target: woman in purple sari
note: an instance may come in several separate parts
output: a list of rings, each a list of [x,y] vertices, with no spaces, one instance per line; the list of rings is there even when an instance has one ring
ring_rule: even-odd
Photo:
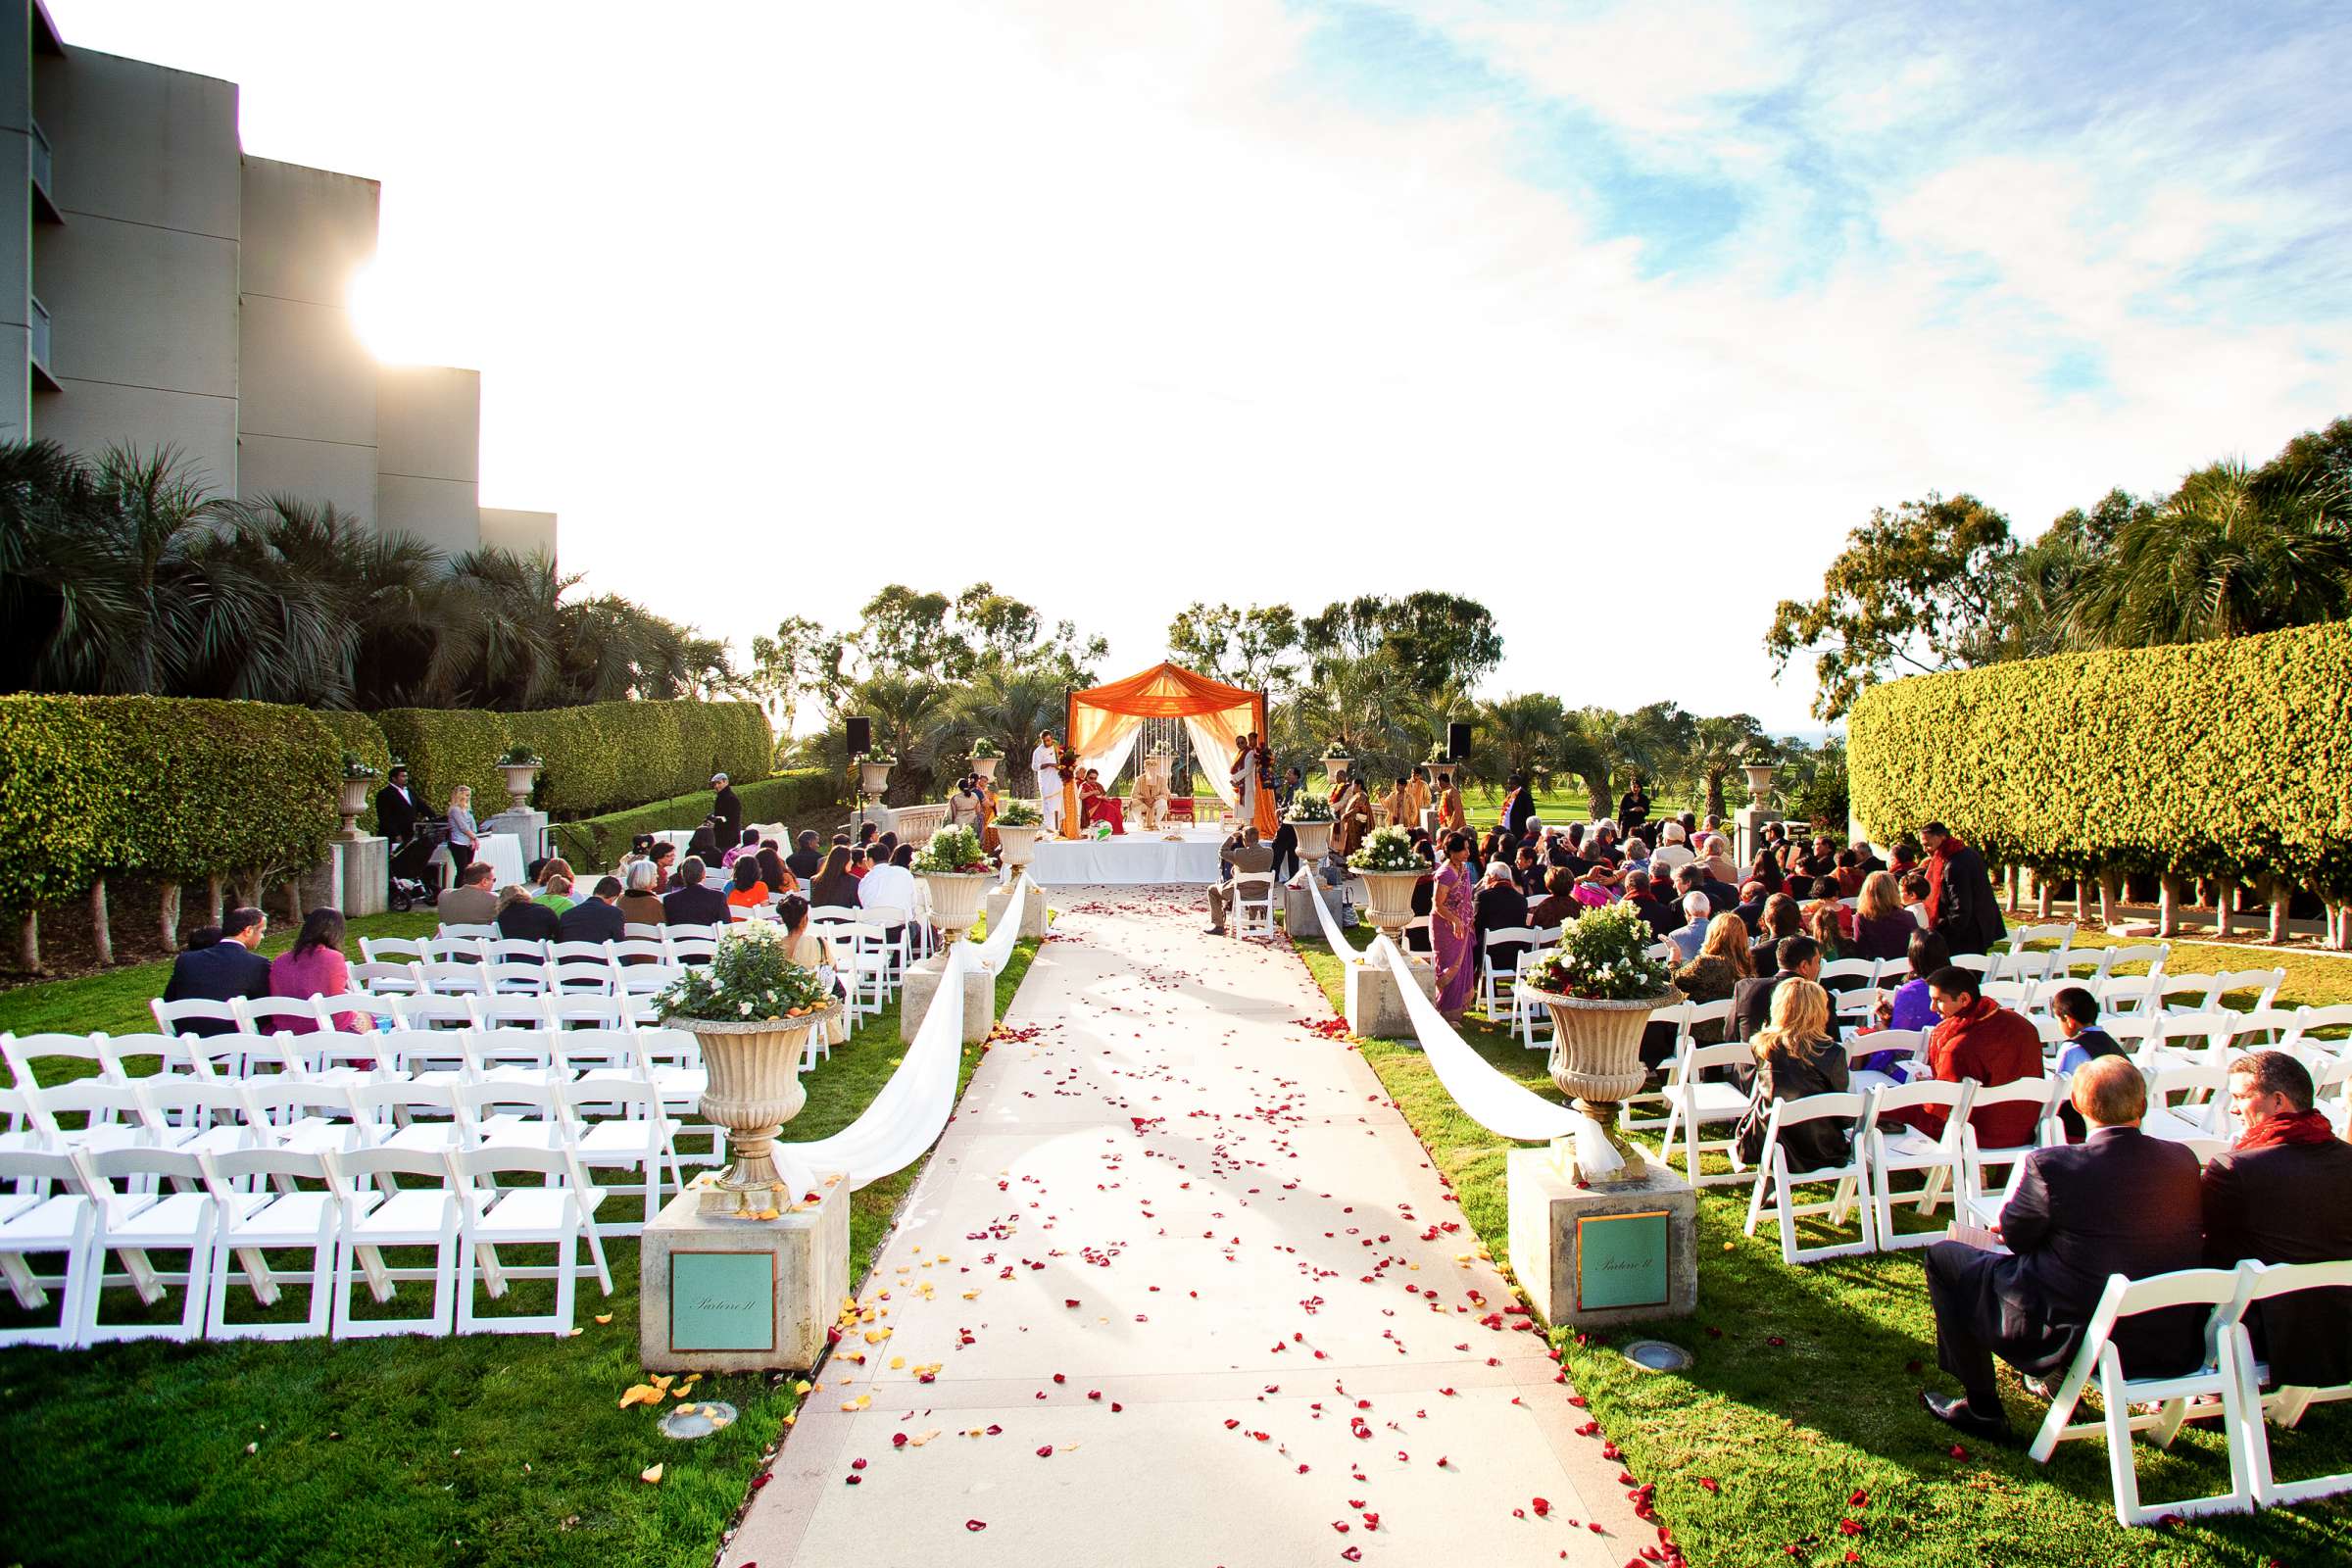
[[[1449,1022],[1458,1022],[1476,985],[1475,889],[1467,864],[1473,842],[1465,831],[1448,832],[1444,842],[1445,858],[1433,886],[1432,932],[1438,982],[1437,1007]]]

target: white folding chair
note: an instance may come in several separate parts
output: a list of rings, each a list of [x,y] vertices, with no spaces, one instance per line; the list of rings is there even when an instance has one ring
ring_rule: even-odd
[[[111,1047],[110,1038],[100,1031],[87,1034],[38,1033],[25,1035],[0,1034],[0,1052],[16,1084],[27,1086],[58,1082],[72,1077],[96,1076],[119,1084],[127,1078]]]
[[[339,1016],[355,1016],[365,1024],[365,1030],[343,1032],[356,1033],[399,1026],[400,1015],[396,997],[409,993],[381,993],[353,991],[326,998],[315,998],[321,1029],[331,1031],[340,1028],[336,1020]]]
[[[428,956],[422,941],[412,939],[382,938],[362,938],[360,944],[364,959],[370,964],[405,968],[410,963],[427,960]]]
[[[1543,1049],[1544,1043],[1538,1034],[1548,1035],[1552,1027],[1548,1007],[1535,1002],[1521,982],[1525,976],[1556,952],[1557,930],[1547,933],[1538,930],[1536,944],[1525,948],[1519,953],[1508,976],[1510,1002],[1509,1024],[1528,1050]],[[1669,1022],[1666,1013],[1674,1009],[1662,1009],[1651,1014],[1651,1023]],[[1626,1120],[1621,1102],[1620,1127],[1634,1125]]]
[[[131,1147],[86,1152],[83,1157],[95,1205],[95,1224],[89,1241],[90,1261],[76,1345],[86,1345],[160,1338],[185,1343],[202,1338],[217,1218],[208,1191],[205,1156],[175,1150]],[[141,1322],[106,1319],[103,1300],[109,1254],[120,1254],[126,1272],[121,1277],[149,1308],[159,1304],[173,1285],[182,1287],[182,1307],[177,1321]],[[185,1251],[188,1259],[181,1270],[157,1269],[148,1254],[161,1250]],[[118,1179],[129,1188],[152,1187],[152,1192],[116,1189]]]
[[[1747,1108],[1749,1095],[1729,1082],[1710,1081],[1703,1075],[1711,1069],[1754,1066],[1753,1047],[1742,1041],[1708,1047],[1687,1046],[1671,1067],[1665,1095],[1669,1108],[1656,1157],[1660,1165],[1672,1166],[1678,1129],[1681,1135],[1685,1176],[1695,1186],[1738,1184],[1748,1180],[1734,1136],[1708,1139],[1701,1132],[1708,1123],[1737,1123]],[[1701,1156],[1711,1152],[1725,1153],[1733,1166],[1729,1173],[1700,1173]]]
[[[1824,963],[1819,978],[1819,983],[1836,995],[1838,990],[1834,982],[1853,981],[1863,988],[1876,987],[1881,960],[1855,957],[1835,959]]]
[[[486,965],[476,962],[429,961],[413,965],[418,996],[462,997],[487,994]]]
[[[153,1077],[132,1084],[151,1144],[186,1152],[216,1154],[272,1141],[269,1134],[255,1127],[248,1090],[291,1086],[301,1081],[284,1074],[253,1080],[236,1081],[213,1079]]]
[[[660,945],[664,944],[666,927],[662,925],[643,922],[626,922],[623,929],[623,939],[632,942],[643,941]]]
[[[168,1036],[177,1036],[187,1032],[184,1026],[193,1023],[206,1023],[223,1025],[226,1033],[244,1032],[244,1022],[232,1003],[200,999],[167,1002],[159,998],[151,1000],[149,1005],[157,1021],[159,1031]]]
[[[2154,1073],[2180,1067],[2225,1064],[2241,1014],[2225,1011],[2171,1011],[2151,1009],[2147,1016],[2148,1029],[2134,1053],[2134,1060],[2144,1073]]]
[[[2287,977],[2282,966],[2264,969],[2225,970],[2214,975],[2203,1006],[2207,1008],[2231,1008],[2230,998],[2252,993],[2250,1004],[2233,1010],[2265,1012],[2275,1005],[2277,995]]]
[[[535,1080],[515,1078],[490,1079],[459,1086],[455,1093],[463,1118],[475,1132],[475,1145],[560,1150],[567,1146],[571,1133],[564,1116],[562,1087],[542,1077]]]
[[[484,942],[499,940],[502,934],[495,923],[444,923],[438,927],[437,940],[447,941],[451,940]]]
[[[547,990],[550,995],[574,995],[605,996],[614,993],[617,980],[617,968],[608,956],[600,956],[594,959],[578,958],[566,959],[551,965],[547,972]]]
[[[486,961],[496,964],[543,965],[548,960],[550,944],[543,940],[501,937],[490,938],[484,945],[482,956]]]
[[[521,962],[491,960],[479,966],[484,988],[502,998],[516,997],[536,999],[545,993],[551,984],[553,969],[543,961]]]
[[[543,1030],[550,1027],[548,1001],[543,995],[507,995],[475,996],[466,999],[474,1030],[478,1032],[497,1032],[511,1030]]]
[[[1951,965],[1975,972],[1981,977],[1989,976],[1995,965],[1995,960],[1986,954],[1963,954],[1952,955]]]
[[[2036,1150],[2063,1140],[2063,1126],[2056,1113],[2068,1080],[2050,1077],[2024,1078],[1997,1086],[1974,1085],[1969,1115],[1963,1135],[1960,1195],[1955,1209],[1974,1223],[1988,1228],[1997,1226],[2000,1213],[2022,1178],[2026,1157]],[[2006,1105],[2034,1105],[2036,1114],[2030,1142],[2020,1145],[1986,1147],[1978,1131],[1984,1112]],[[2006,1166],[2006,1175],[1996,1182],[1990,1173]]]
[[[1888,1028],[1850,1036],[1843,1043],[1851,1060],[1857,1062],[1893,1052],[1908,1059],[1917,1060],[1924,1054],[1929,1033],[1921,1030],[1899,1030]],[[1850,1069],[1851,1086],[1856,1092],[1867,1093],[1877,1089],[1893,1087],[1912,1080],[1898,1073],[1856,1067]]]
[[[1506,969],[1497,969],[1495,950],[1507,946],[1530,948],[1537,945],[1538,930],[1530,926],[1496,927],[1485,933],[1478,956],[1478,996],[1481,1009],[1491,1018],[1500,1018],[1499,1007],[1511,993],[1511,982],[1516,972],[1516,963]],[[1240,894],[1240,884],[1237,878],[1237,902]]]
[[[2352,1260],[2302,1264],[2240,1263],[2237,1270],[2239,1314],[2230,1326],[2241,1383],[2241,1399],[2255,1500],[2265,1507],[2293,1505],[2352,1490],[2352,1471],[2282,1483],[2275,1475],[2267,1427],[2295,1428],[2312,1404],[2352,1399],[2352,1384],[2321,1388],[2295,1386],[2276,1387],[2267,1396],[2262,1390],[2273,1382],[2271,1369],[2258,1361],[2251,1341],[2249,1316],[2259,1316],[2264,1302],[2306,1290],[2352,1289]]]
[[[2047,1463],[2061,1441],[2103,1436],[2107,1446],[2116,1517],[2125,1528],[2151,1524],[2164,1517],[2251,1512],[2255,1506],[2237,1353],[2238,1281],[2234,1270],[2193,1268],[2133,1281],[2112,1274],[2067,1373],[2052,1397],[2048,1413],[2029,1450],[2035,1462]],[[2189,1399],[2208,1397],[2219,1399],[2228,1446],[2230,1490],[2226,1494],[2155,1504],[2140,1502],[2132,1434],[2149,1431],[2159,1447],[2169,1447],[2187,1414]],[[2172,1307],[2208,1307],[2202,1365],[2178,1377],[2130,1376],[2111,1338],[2120,1320]],[[2100,1420],[2069,1424],[2094,1371],[2104,1411]]]
[[[40,1346],[63,1348],[78,1344],[93,1262],[92,1244],[98,1208],[90,1194],[94,1184],[76,1155],[61,1151],[0,1148],[0,1278],[5,1278],[18,1306],[27,1313],[40,1313],[49,1303],[51,1289],[60,1292],[56,1323],[0,1324],[0,1346]],[[45,1277],[34,1268],[32,1259],[47,1256],[63,1259],[58,1274]]]
[[[643,964],[669,965],[672,961],[667,945],[658,939],[631,938],[603,944],[608,961],[617,969]]]
[[[413,1149],[360,1148],[334,1159],[327,1168],[341,1213],[336,1236],[332,1337],[337,1340],[416,1333],[446,1338],[453,1330],[459,1273],[460,1187],[444,1153]],[[431,1281],[431,1310],[422,1317],[357,1317],[352,1312],[355,1270],[365,1273],[372,1299],[380,1304],[394,1299],[400,1281]],[[394,1269],[382,1256],[385,1248],[433,1248],[435,1260],[429,1269]],[[402,1176],[424,1179],[425,1185],[398,1185]]]
[[[337,1195],[327,1183],[324,1155],[288,1147],[223,1152],[211,1158],[210,1194],[216,1208],[217,1245],[213,1251],[205,1320],[206,1338],[282,1340],[327,1336],[331,1321],[333,1268],[340,1218]],[[275,1306],[284,1283],[298,1283],[308,1290],[308,1313],[303,1321],[234,1320],[228,1317],[229,1263],[232,1252],[259,1306]],[[289,1273],[282,1254],[305,1250],[312,1255],[309,1270]],[[277,1263],[270,1260],[270,1250],[281,1254]]]
[[[145,1110],[136,1084],[94,1077],[76,1078],[39,1089],[11,1062],[12,1073],[24,1089],[27,1112],[47,1148],[90,1152],[151,1147],[156,1141],[147,1124]]]
[[[1276,935],[1273,913],[1273,877],[1262,878],[1235,878],[1233,914],[1235,934],[1240,938],[1262,936],[1270,939]]]
[[[2096,972],[2097,979],[2121,978],[2117,971],[2138,963],[2148,965],[2147,970],[2137,978],[2146,979],[2161,974],[2170,958],[2172,943],[2158,943],[2121,945],[2098,950],[2100,964]]]
[[[2295,1026],[2281,1041],[2282,1046],[2319,1049],[2330,1054],[2343,1054],[2352,1048],[2352,1003],[2324,1005],[2305,1005],[2294,1009]]]
[[[395,1149],[437,1155],[479,1142],[469,1112],[458,1095],[470,1081],[426,1083],[411,1078],[349,1088],[360,1145]]]
[[[548,997],[546,1011],[550,1025],[556,1029],[577,1032],[626,1031],[635,1027],[624,999],[617,996],[568,993]]]
[[[656,1086],[665,1110],[682,1111],[695,1108],[708,1088],[708,1074],[701,1061],[699,1041],[689,1031],[673,1028],[655,1028],[637,1030],[627,1038],[634,1070]]]
[[[2226,1066],[2196,1065],[2159,1069],[2151,1075],[2147,1090],[2147,1108],[2140,1127],[2149,1136],[2183,1142],[2195,1139],[2229,1139],[2234,1130],[2229,1107],[2229,1079]]]
[[[594,1073],[560,1089],[581,1169],[591,1172],[601,1167],[638,1171],[644,1202],[644,1226],[653,1224],[662,1203],[662,1167],[666,1161],[673,1189],[683,1192],[684,1180],[674,1138],[683,1124],[663,1111],[659,1090],[648,1080],[627,1073]],[[607,1228],[619,1237],[640,1234],[641,1225],[618,1221]],[[592,1117],[590,1107],[612,1112]]]
[[[605,1195],[588,1182],[570,1149],[492,1145],[453,1154],[451,1164],[461,1184],[471,1194],[488,1193],[489,1200],[477,1207],[474,1200],[462,1203],[459,1219],[464,1261],[458,1302],[457,1332],[540,1333],[566,1336],[573,1326],[578,1243],[585,1239],[599,1284],[608,1298],[612,1288],[595,1213]],[[476,1312],[474,1284],[477,1278],[494,1301],[506,1296],[509,1279],[553,1277],[556,1287],[556,1308],[545,1314],[493,1315]],[[557,1255],[552,1269],[518,1268],[498,1259],[497,1247],[552,1244]],[[539,1185],[497,1187],[497,1177],[521,1173],[539,1177]]]
[[[1976,1087],[1973,1081],[1951,1082],[1926,1079],[1875,1089],[1856,1139],[1869,1177],[1878,1247],[1885,1251],[1926,1247],[1944,1235],[1937,1229],[1902,1234],[1895,1225],[1894,1202],[1916,1200],[1916,1212],[1932,1216],[1950,1189],[1960,1187],[1968,1108]],[[1940,1107],[1946,1114],[1941,1132],[1934,1135],[1888,1119],[1888,1112]],[[1923,1182],[1917,1193],[1894,1193],[1891,1178],[1897,1172],[1918,1174]]]
[[[1846,1159],[1838,1164],[1799,1170],[1792,1169],[1782,1137],[1787,1129],[1812,1121],[1836,1119],[1845,1121],[1849,1135],[1867,1111],[1865,1097],[1851,1093],[1831,1093],[1773,1102],[1751,1194],[1743,1234],[1752,1237],[1761,1218],[1769,1211],[1777,1220],[1784,1262],[1790,1265],[1831,1257],[1871,1253],[1877,1249],[1876,1208],[1864,1190],[1870,1181],[1862,1150],[1849,1140]],[[1804,1248],[1797,1241],[1796,1219],[1820,1214],[1833,1226],[1841,1224],[1849,1203],[1858,1211],[1860,1235],[1856,1241]],[[1795,1188],[1834,1182],[1832,1197],[1818,1202],[1799,1202]]]

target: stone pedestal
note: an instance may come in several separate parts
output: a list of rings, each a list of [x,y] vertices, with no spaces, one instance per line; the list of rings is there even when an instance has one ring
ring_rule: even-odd
[[[1315,894],[1307,889],[1293,886],[1286,881],[1280,888],[1284,924],[1287,933],[1294,941],[1301,939],[1323,940],[1323,931],[1320,918],[1314,906]]]
[[[1047,917],[1046,900],[1044,892],[1032,883],[1024,900],[1020,927],[1016,940],[1042,940],[1046,937]],[[1012,886],[1005,885],[992,891],[985,897],[984,906],[988,931],[992,934],[1000,929],[1012,896]]]
[[[718,1373],[807,1369],[814,1365],[849,1288],[849,1185],[836,1180],[813,1208],[787,1211],[769,1221],[702,1214],[693,1188],[668,1202],[641,1238],[640,1360],[648,1371],[706,1370]]]
[[[550,821],[548,813],[532,809],[510,808],[499,812],[479,824],[482,834],[511,834],[516,838],[527,870],[529,862],[547,855],[546,836]],[[584,869],[575,866],[575,872]]]
[[[1697,1305],[1694,1189],[1682,1176],[1651,1163],[1643,1180],[1613,1187],[1578,1188],[1552,1150],[1512,1150],[1507,1156],[1509,1263],[1537,1309],[1554,1326],[1602,1327],[1690,1314]],[[1628,1216],[1623,1226],[1579,1224]]]
[[[348,918],[381,912],[387,908],[389,870],[389,841],[381,837],[369,837],[339,842],[335,847],[340,860],[341,908]]]
[[[1763,830],[1773,818],[1773,813],[1761,807],[1749,806],[1735,812],[1736,838],[1736,853],[1739,864],[1743,868],[1753,863],[1755,857],[1763,842]]]
[[[1345,986],[1345,1010],[1350,1032],[1361,1037],[1414,1041],[1417,1037],[1392,969],[1385,962],[1350,963],[1347,968]],[[1424,996],[1434,1001],[1436,994],[1435,966],[1425,958],[1414,956],[1409,964]]]
[[[907,967],[900,1003],[901,1035],[903,1043],[911,1043],[925,1018],[939,989],[946,958],[944,952]],[[986,1040],[994,1025],[994,977],[980,964],[967,967],[962,978],[964,1017],[962,1040],[967,1045]]]

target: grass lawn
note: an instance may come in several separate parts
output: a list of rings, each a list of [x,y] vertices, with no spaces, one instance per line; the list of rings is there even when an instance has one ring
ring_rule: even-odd
[[[1771,1226],[1742,1237],[1746,1186],[1702,1189],[1698,1208],[1700,1305],[1695,1318],[1592,1334],[1587,1342],[1556,1332],[1572,1380],[1639,1481],[1655,1484],[1655,1509],[1690,1561],[1708,1568],[1769,1563],[2076,1568],[2079,1564],[2314,1564],[2352,1561],[2352,1505],[2341,1500],[2236,1518],[2128,1532],[2115,1525],[2103,1444],[2070,1442],[2048,1467],[2034,1465],[2023,1448],[1969,1445],[1956,1456],[1951,1434],[1918,1407],[1920,1387],[1956,1392],[1934,1365],[1933,1325],[1917,1252],[1785,1266]],[[1371,1039],[1359,1048],[1461,1199],[1462,1214],[1499,1260],[1506,1256],[1505,1152],[1510,1147],[1462,1114],[1416,1048]],[[2227,1487],[2225,1447],[2212,1426],[2187,1428],[2169,1454],[2137,1445],[2143,1498],[2176,1498]],[[2274,1460],[2282,1479],[2352,1470],[2352,1405],[2320,1407],[2294,1433],[2272,1432]],[[2288,974],[2281,1004],[2352,1002],[2352,960],[2279,954]],[[1491,1063],[1551,1097],[1544,1054],[1472,1016],[1463,1034]],[[1636,1371],[1614,1348],[1648,1335],[1671,1339],[1696,1353],[1695,1368],[1682,1376]],[[2179,971],[2270,965],[2243,953],[2182,945],[2168,967]],[[1300,941],[1297,950],[1339,1010],[1342,963],[1322,942]],[[2012,1423],[2029,1439],[2046,1408],[2002,1369]]]
[[[607,1243],[615,1289],[609,1299],[582,1284],[575,1339],[511,1336],[271,1344],[121,1345],[72,1353],[20,1348],[0,1354],[0,1471],[9,1477],[0,1519],[0,1564],[172,1563],[177,1568],[211,1565],[551,1564],[706,1566],[798,1401],[789,1376],[706,1378],[693,1397],[728,1400],[741,1412],[733,1427],[689,1445],[663,1439],[647,1407],[615,1408],[622,1390],[639,1381],[637,1242]],[[0,1028],[75,1031],[152,1029],[144,1002],[161,988],[163,964],[0,995]],[[829,1135],[856,1119],[902,1058],[895,1002],[807,1078],[808,1103],[789,1131],[797,1141]],[[860,1280],[921,1162],[853,1197],[851,1279]],[[427,933],[436,917],[427,911],[353,922],[354,936]],[[1022,942],[996,986],[1002,1015],[1038,945]],[[514,1309],[546,1311],[552,1284],[515,1284]],[[289,1288],[278,1312],[300,1316],[304,1293]],[[110,1294],[110,1318],[136,1302],[126,1291]],[[657,1462],[667,1466],[658,1486],[638,1478]],[[972,1047],[961,1064],[966,1079],[982,1053]],[[0,1294],[0,1316],[19,1310]]]
[[[1547,825],[1592,820],[1591,803],[1581,785],[1570,789],[1541,792],[1536,798],[1539,819]],[[1490,800],[1483,790],[1473,789],[1464,793],[1465,811],[1473,826],[1482,829],[1497,824],[1504,793],[1498,786]],[[1703,820],[1703,803],[1652,794],[1650,833],[1655,833],[1655,823],[1688,810],[1698,812]],[[1609,814],[1613,814],[1616,807],[1612,802]]]

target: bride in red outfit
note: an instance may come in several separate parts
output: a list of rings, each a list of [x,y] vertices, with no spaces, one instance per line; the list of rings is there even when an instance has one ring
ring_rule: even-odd
[[[1118,798],[1108,793],[1100,780],[1099,770],[1090,768],[1085,771],[1080,787],[1082,824],[1090,826],[1099,821],[1108,824],[1115,836],[1124,836],[1123,805]]]

